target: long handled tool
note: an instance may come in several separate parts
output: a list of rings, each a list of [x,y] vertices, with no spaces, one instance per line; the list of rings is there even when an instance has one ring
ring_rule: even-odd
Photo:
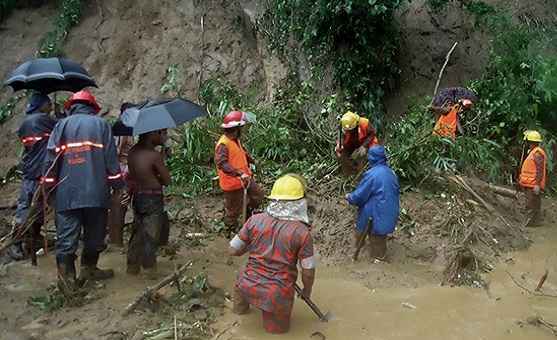
[[[309,298],[305,297],[302,293],[302,290],[295,282],[294,287],[296,292],[306,303],[310,308],[318,317],[322,322],[327,322],[329,321],[331,317],[329,312],[325,313],[324,315],[315,303]]]
[[[243,188],[243,192],[242,211],[241,219],[242,227],[245,222],[246,222],[247,218],[248,191],[248,189],[247,185],[244,185]]]
[[[356,250],[353,257],[353,261],[357,261],[361,249],[365,243],[365,240],[367,236],[370,232],[372,228],[372,219],[370,218],[367,225],[365,230],[358,240],[356,247]]]

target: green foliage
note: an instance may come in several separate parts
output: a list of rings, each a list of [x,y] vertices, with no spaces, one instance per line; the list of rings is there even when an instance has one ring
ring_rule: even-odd
[[[22,97],[23,96],[13,96],[8,99],[6,103],[0,105],[0,124],[2,124],[11,117],[14,113],[14,109],[16,105]]]
[[[28,299],[28,304],[32,306],[37,307],[41,310],[45,312],[52,312],[60,309],[65,306],[66,301],[62,293],[56,291],[52,291],[45,295],[33,296]]]
[[[445,8],[451,0],[426,0],[426,3],[431,10],[435,12],[439,12]]]
[[[551,133],[555,132],[554,127],[557,120],[557,82],[555,77],[557,73],[557,59],[551,51],[555,42],[555,30],[531,30],[527,25],[514,23],[510,17],[505,15],[494,18],[491,23],[491,27],[495,35],[490,53],[489,62],[482,78],[470,84],[477,92],[481,99],[477,109],[480,114],[477,123],[478,134],[498,141],[504,146],[518,143],[525,129],[539,129],[546,130]]]
[[[59,13],[54,22],[54,29],[46,34],[46,35],[41,41],[38,54],[42,57],[51,57],[58,56],[62,53],[61,49],[64,41],[70,29],[79,22],[81,15],[81,0],[59,0]]]
[[[306,1],[288,0],[268,0],[266,11],[259,22],[259,28],[267,38],[271,49],[284,56],[295,55],[291,42],[291,36],[298,41],[312,66],[313,75],[322,76],[326,73],[325,68],[330,65],[333,67],[333,76],[335,83],[349,102],[353,103],[357,110],[363,109],[364,102],[370,108],[378,109],[385,90],[400,73],[395,58],[398,51],[399,37],[394,18],[395,12],[405,0],[372,0],[368,1],[342,0],[329,1],[325,0]]]
[[[476,27],[480,24],[484,23],[488,20],[488,16],[495,15],[497,12],[496,8],[491,5],[484,2],[480,0],[473,0],[464,4],[465,8],[470,14],[474,15],[476,22]]]
[[[387,134],[387,147],[390,152],[390,163],[402,179],[413,182],[421,181],[429,176],[434,172],[454,171],[459,172],[473,172],[492,180],[499,180],[504,173],[502,166],[505,160],[503,147],[489,139],[468,135],[461,136],[454,141],[432,135],[432,129],[435,123],[433,115],[424,109],[425,105],[414,105],[403,118],[389,126]]]
[[[172,93],[176,94],[181,92],[181,88],[179,85],[179,75],[180,73],[177,64],[172,64],[167,68],[166,75],[166,80],[159,91],[163,94]]]
[[[4,21],[10,14],[15,8],[17,3],[17,0],[0,0],[0,23]]]
[[[212,178],[217,176],[213,159],[215,143],[222,133],[220,126],[224,115],[234,109],[251,112],[257,115],[257,121],[244,129],[243,143],[256,161],[256,173],[260,182],[272,181],[279,175],[289,172],[298,172],[311,179],[324,175],[334,163],[331,146],[327,136],[320,137],[310,130],[303,115],[302,107],[305,103],[304,99],[311,90],[307,85],[299,84],[280,91],[274,103],[261,103],[251,89],[242,94],[229,83],[219,78],[213,78],[204,83],[200,92],[201,101],[206,105],[209,113],[208,117],[194,121],[179,129],[175,153],[169,163],[175,183],[187,191],[187,195],[193,195],[210,190]]]

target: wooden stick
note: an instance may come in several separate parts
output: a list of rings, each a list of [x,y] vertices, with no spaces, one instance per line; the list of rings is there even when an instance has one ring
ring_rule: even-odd
[[[177,324],[177,319],[175,314],[174,317],[174,339],[177,340],[178,340]]]
[[[546,280],[548,276],[548,271],[546,268],[545,272],[540,279],[538,284],[535,290],[537,292],[541,291],[541,289]]]
[[[445,61],[440,71],[435,87],[430,105],[432,105],[435,97],[438,91],[443,74],[445,69],[448,64],[451,55],[454,51],[458,44],[458,42],[455,42],[452,47],[449,51],[446,56]]]
[[[185,264],[172,274],[166,277],[158,283],[153,286],[146,288],[143,293],[139,296],[131,303],[127,306],[123,313],[124,317],[130,313],[135,310],[138,305],[143,301],[149,299],[155,293],[162,288],[180,278],[190,266],[191,266],[192,262],[188,262],[190,263]]]

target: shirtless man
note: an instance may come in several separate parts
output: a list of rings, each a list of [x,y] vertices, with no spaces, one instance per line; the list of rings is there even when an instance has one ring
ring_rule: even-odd
[[[165,144],[167,137],[167,130],[159,130],[140,135],[138,143],[129,151],[128,161],[131,191],[133,195],[134,223],[132,235],[129,243],[127,259],[127,273],[134,275],[138,275],[142,266],[148,278],[156,278],[156,252],[164,236],[165,225],[168,221],[164,208],[163,187],[169,185],[171,181],[170,173],[165,164],[163,155],[154,148]]]

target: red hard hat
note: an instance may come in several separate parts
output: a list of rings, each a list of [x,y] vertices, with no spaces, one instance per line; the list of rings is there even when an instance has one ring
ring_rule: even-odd
[[[82,102],[87,104],[94,108],[97,114],[101,109],[94,96],[87,90],[82,90],[80,91],[75,93],[65,102],[64,107],[68,111],[74,103],[78,102]]]
[[[244,112],[238,111],[232,111],[225,115],[223,123],[221,127],[226,129],[229,128],[240,127],[245,125],[246,123],[246,116]]]

